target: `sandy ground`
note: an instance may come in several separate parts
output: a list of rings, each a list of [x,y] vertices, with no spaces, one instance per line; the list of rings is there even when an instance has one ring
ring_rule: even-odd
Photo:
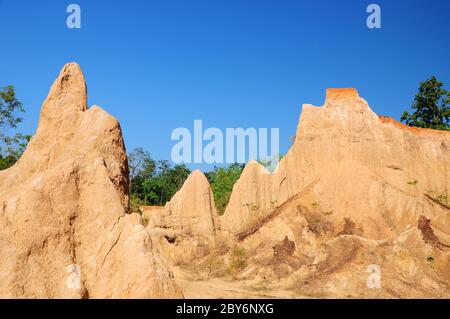
[[[182,290],[185,298],[190,299],[198,298],[201,299],[226,299],[241,298],[245,299],[260,298],[301,298],[303,296],[295,295],[293,291],[283,290],[277,290],[263,289],[255,285],[255,283],[251,281],[241,280],[233,280],[226,278],[217,278],[205,279],[199,278],[185,270],[178,267],[174,267],[173,271],[176,283]]]

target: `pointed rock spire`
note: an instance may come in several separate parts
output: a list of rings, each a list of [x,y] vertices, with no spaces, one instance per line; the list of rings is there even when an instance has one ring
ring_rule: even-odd
[[[173,281],[171,274],[153,246],[153,239],[140,223],[140,215],[128,213],[129,186],[127,158],[119,122],[99,107],[94,107],[87,111],[85,82],[80,67],[74,63],[68,63],[63,69],[54,83],[42,108],[38,131],[27,146],[27,150],[16,165],[0,173],[0,239],[0,298],[159,298],[182,297],[182,293]]]
[[[57,78],[54,82],[44,103],[41,110],[40,119],[38,129],[38,133],[42,131],[51,128],[53,131],[57,125],[58,129],[63,124],[68,124],[69,126],[75,122],[75,118],[78,114],[87,110],[87,89],[83,73],[80,67],[77,63],[72,62],[65,65]]]
[[[166,208],[170,211],[169,215],[176,216],[182,222],[178,225],[183,229],[181,230],[193,234],[208,237],[213,237],[215,232],[216,224],[215,219],[216,211],[212,191],[209,183],[205,175],[199,170],[194,170],[185,181],[181,189],[176,193],[168,204]]]

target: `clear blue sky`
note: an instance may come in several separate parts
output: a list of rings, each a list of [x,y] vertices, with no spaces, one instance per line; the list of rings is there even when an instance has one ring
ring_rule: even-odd
[[[311,1],[261,0],[105,1],[99,0],[43,1],[0,0],[0,28],[2,32],[0,54],[0,86],[14,85],[27,110],[21,132],[32,133],[36,129],[40,107],[53,81],[64,64],[70,61],[77,61],[84,71],[89,89],[89,105],[98,104],[120,120],[128,150],[138,146],[145,147],[156,159],[169,159],[174,142],[170,140],[171,131],[178,126],[192,128],[194,119],[202,119],[205,127],[280,127],[281,151],[286,152],[291,143],[289,137],[294,135],[302,103],[323,104],[326,87],[356,87],[375,112],[397,118],[411,103],[420,81],[435,75],[450,88],[450,0],[407,0],[370,1],[348,0]],[[366,27],[366,6],[371,3],[380,4],[382,11],[382,30],[371,30]],[[82,28],[74,31],[66,27],[66,6],[71,3],[80,4],[82,12]]]

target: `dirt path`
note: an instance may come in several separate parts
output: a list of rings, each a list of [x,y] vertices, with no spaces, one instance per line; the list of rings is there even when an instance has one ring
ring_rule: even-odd
[[[185,298],[190,299],[196,298],[205,299],[232,299],[241,298],[245,299],[260,298],[301,298],[301,296],[294,296],[293,291],[279,290],[274,291],[270,290],[261,290],[256,288],[251,281],[232,281],[225,278],[212,278],[207,280],[195,278],[194,276],[183,269],[176,267],[173,271],[177,285],[182,289]]]

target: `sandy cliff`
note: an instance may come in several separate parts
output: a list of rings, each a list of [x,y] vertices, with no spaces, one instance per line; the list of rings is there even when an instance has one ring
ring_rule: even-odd
[[[152,209],[147,210],[143,208],[145,214],[148,218],[148,223],[147,230],[156,238],[158,238],[159,249],[163,255],[175,264],[184,263],[188,263],[192,260],[197,259],[206,255],[215,247],[219,229],[217,212],[215,207],[213,195],[212,191],[207,179],[203,173],[198,170],[194,170],[184,183],[182,187],[165,206],[164,208],[158,210]]]
[[[234,187],[230,202],[222,219],[221,228],[233,244],[246,248],[247,266],[241,273],[243,278],[282,278],[287,286],[313,296],[384,296],[389,297],[450,296],[450,212],[447,195],[450,188],[450,132],[408,128],[392,120],[378,117],[354,89],[329,89],[323,107],[304,105],[293,146],[281,161],[275,174],[267,175],[262,166],[254,162],[249,164]],[[368,289],[367,279],[374,268],[380,269],[382,281],[381,289]]]
[[[151,238],[140,222],[140,216],[128,213],[128,164],[120,126],[117,120],[97,106],[87,109],[87,92],[84,77],[78,65],[70,62],[62,70],[52,87],[42,107],[38,129],[24,154],[14,167],[0,173],[0,297],[81,298],[177,297],[181,295],[163,261],[155,251]]]
[[[87,109],[85,80],[78,65],[71,63],[64,67],[43,104],[38,129],[24,154],[14,167],[0,173],[0,297],[141,298],[181,297],[182,293],[173,279],[172,268],[181,287],[191,297],[212,296],[202,291],[209,289],[221,297],[226,289],[226,296],[327,297],[450,297],[450,210],[448,194],[450,187],[450,132],[407,127],[391,119],[377,116],[355,89],[328,89],[324,106],[304,105],[293,145],[274,173],[270,175],[257,161],[248,163],[234,189],[223,217],[217,216],[212,190],[205,176],[195,170],[165,207],[142,207],[145,224],[139,215],[129,213],[128,198],[129,185],[127,160],[119,122],[97,106]]]

